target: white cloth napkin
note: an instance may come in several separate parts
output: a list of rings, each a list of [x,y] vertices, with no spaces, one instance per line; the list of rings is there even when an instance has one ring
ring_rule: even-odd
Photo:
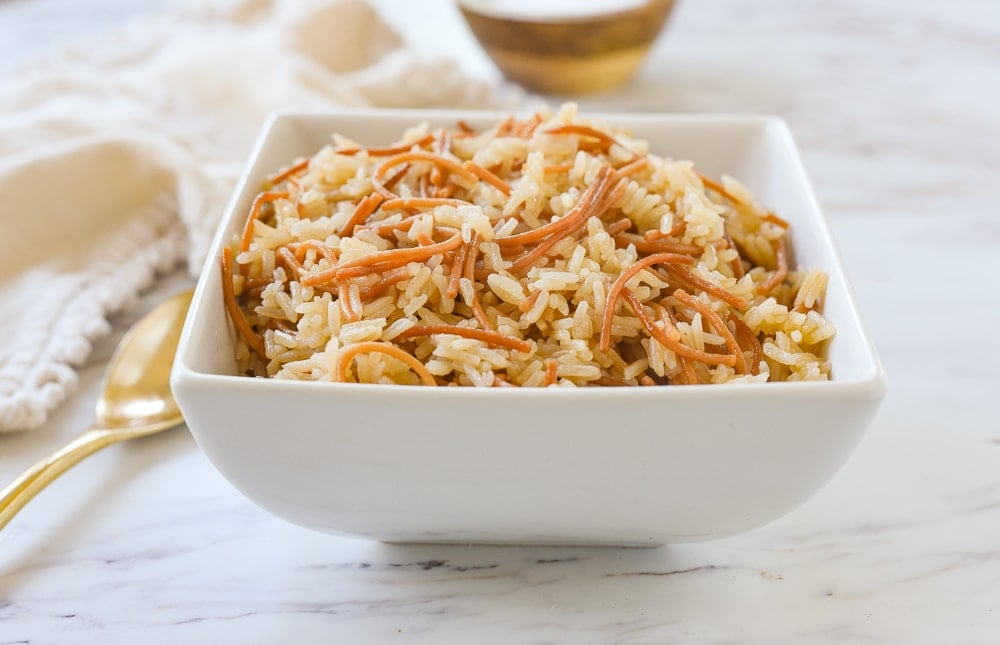
[[[184,7],[133,23],[95,43],[70,50],[23,70],[0,87],[0,432],[37,427],[77,383],[76,368],[88,357],[92,342],[108,332],[107,316],[126,306],[156,275],[186,258],[193,272],[199,269],[213,230],[263,119],[275,108],[350,105],[471,107],[493,103],[491,87],[464,77],[453,62],[418,60],[372,8],[360,0],[231,0]]]

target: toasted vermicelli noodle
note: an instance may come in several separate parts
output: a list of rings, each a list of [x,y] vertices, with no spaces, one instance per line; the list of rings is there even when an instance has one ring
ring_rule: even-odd
[[[823,352],[835,329],[820,313],[829,278],[822,270],[790,268],[789,222],[760,207],[745,187],[727,176],[718,182],[697,173],[692,162],[670,160],[647,152],[647,143],[580,116],[568,103],[555,113],[543,110],[522,121],[511,117],[480,133],[461,121],[452,130],[415,126],[394,143],[371,149],[335,134],[333,144],[276,172],[254,199],[241,234],[233,237],[221,258],[227,314],[234,321],[237,365],[245,374],[288,379],[378,383],[495,386],[651,385],[829,379],[830,369]]]

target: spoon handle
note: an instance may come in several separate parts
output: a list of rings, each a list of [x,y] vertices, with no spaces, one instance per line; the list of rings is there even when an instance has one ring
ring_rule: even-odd
[[[17,514],[26,503],[56,478],[90,455],[105,447],[136,436],[128,433],[114,432],[99,428],[91,428],[61,449],[36,463],[23,473],[0,492],[0,529],[3,529],[13,516]]]

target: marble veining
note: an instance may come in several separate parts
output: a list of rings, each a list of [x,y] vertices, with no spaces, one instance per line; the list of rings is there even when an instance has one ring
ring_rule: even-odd
[[[789,120],[890,377],[890,393],[866,438],[841,473],[815,499],[773,524],[731,539],[651,549],[390,545],[322,535],[284,523],[249,504],[215,472],[183,429],[100,452],[45,491],[0,536],[0,643],[452,643],[1000,643],[1000,433],[997,415],[1000,303],[993,278],[1000,220],[993,189],[1000,164],[1000,11],[994,3],[960,0],[948,3],[722,0],[680,3],[674,20],[633,83],[616,94],[583,99],[584,109],[779,113]],[[124,328],[155,302],[191,283],[187,276],[166,276],[136,308],[113,320],[114,335],[100,344],[81,373],[81,388],[44,428],[30,434],[0,438],[0,479],[6,481],[38,457],[67,441],[89,422],[103,368]],[[424,52],[460,57],[470,74],[495,75],[449,4],[378,1]],[[15,0],[0,6],[0,24],[25,26],[0,45],[6,58],[19,54],[18,39],[71,32],[73,12],[93,31],[139,6],[111,0],[95,0],[107,13],[88,13],[72,2]]]

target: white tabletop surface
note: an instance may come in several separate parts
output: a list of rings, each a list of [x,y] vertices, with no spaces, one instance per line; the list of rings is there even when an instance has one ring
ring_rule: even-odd
[[[771,525],[732,539],[651,549],[430,546],[398,546],[326,536],[287,524],[250,504],[213,470],[185,429],[105,450],[79,466],[38,496],[0,535],[0,643],[382,643],[572,642],[577,643],[1000,643],[1000,377],[1000,291],[994,279],[1000,247],[1000,210],[996,194],[1000,148],[1000,5],[979,0],[791,3],[777,0],[682,0],[673,22],[632,85],[616,93],[580,101],[585,109],[776,113],[787,119],[798,141],[889,376],[889,394],[864,441],[834,481],[806,505]],[[66,41],[163,4],[161,0],[0,0],[0,73]],[[113,319],[115,333],[96,347],[74,396],[39,431],[0,438],[0,480],[5,480],[68,440],[89,423],[103,367],[124,328],[152,304],[191,282],[180,272],[164,279],[135,308]],[[457,56],[471,75],[496,76],[446,0],[427,3],[378,1],[423,53]]]

